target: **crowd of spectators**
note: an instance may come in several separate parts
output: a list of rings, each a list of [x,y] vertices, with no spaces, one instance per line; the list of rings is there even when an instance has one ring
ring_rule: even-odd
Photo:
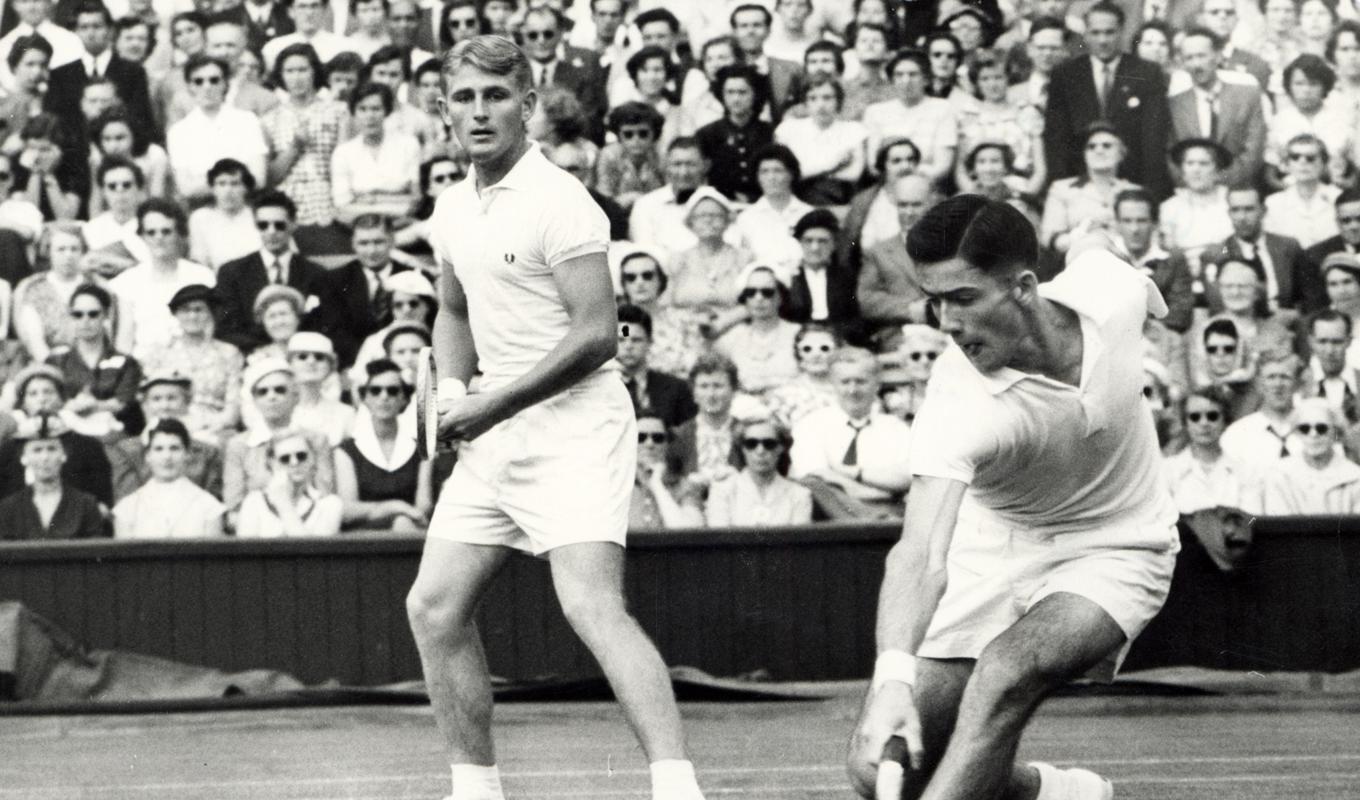
[[[1073,239],[1105,227],[1165,295],[1171,314],[1147,323],[1146,394],[1182,512],[1224,505],[1264,514],[1360,512],[1360,349],[1351,336],[1360,308],[1360,9],[1350,0],[444,0],[13,0],[0,14],[0,383],[0,538],[332,535],[344,529],[421,530],[456,454],[422,462],[413,443],[412,376],[438,306],[428,220],[439,194],[469,170],[441,111],[440,55],[465,37],[491,33],[515,38],[529,56],[538,99],[529,134],[556,164],[582,181],[611,221],[611,264],[620,305],[618,364],[638,413],[639,465],[632,515],[636,527],[768,525],[899,516],[909,483],[910,428],[935,359],[945,349],[902,243],[905,232],[935,201],[965,191],[1014,205],[1034,224],[1042,243],[1041,278],[1056,274]]]

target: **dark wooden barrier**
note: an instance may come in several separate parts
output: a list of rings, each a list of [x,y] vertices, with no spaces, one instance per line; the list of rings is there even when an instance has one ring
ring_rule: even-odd
[[[420,666],[405,620],[404,598],[418,564],[420,539],[348,535],[333,539],[252,541],[24,543],[0,547],[0,599],[20,600],[93,648],[116,648],[232,670],[267,668],[285,670],[310,683],[332,678],[347,684],[370,685],[420,677]],[[874,618],[885,553],[899,533],[895,525],[867,527],[822,526],[774,531],[741,530],[650,533],[631,537],[627,587],[632,608],[669,663],[691,665],[722,676],[765,670],[776,680],[863,678],[872,667]],[[1167,607],[1134,649],[1129,668],[1187,664],[1236,669],[1346,670],[1360,667],[1360,519],[1302,518],[1258,522],[1256,559],[1237,576],[1181,570]],[[492,671],[510,678],[593,675],[597,667],[561,618],[544,562],[519,557],[493,584],[480,614]]]

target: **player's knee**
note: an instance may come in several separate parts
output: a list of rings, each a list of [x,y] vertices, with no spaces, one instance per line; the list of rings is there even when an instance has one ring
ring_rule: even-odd
[[[468,621],[461,618],[456,605],[446,592],[430,591],[417,583],[408,594],[406,600],[407,616],[414,635],[419,642],[436,642],[442,639],[460,636]]]
[[[628,615],[621,596],[605,591],[578,590],[559,593],[559,600],[564,615],[572,627],[584,636],[594,631],[607,629],[620,619]]]
[[[1053,688],[1054,677],[1043,666],[1041,662],[1023,653],[1013,652],[995,642],[983,651],[975,666],[968,690],[998,711],[1028,709]]]

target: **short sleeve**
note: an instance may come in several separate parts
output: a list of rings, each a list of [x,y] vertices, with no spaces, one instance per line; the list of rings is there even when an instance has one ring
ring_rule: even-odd
[[[552,270],[569,260],[585,255],[606,253],[610,239],[608,218],[581,184],[577,183],[561,195],[561,199],[544,208],[540,218],[543,248],[543,261]]]
[[[984,422],[992,417],[961,383],[968,378],[961,372],[971,368],[964,360],[962,353],[951,347],[940,359],[926,391],[926,395],[911,427],[910,461],[912,474],[956,480],[968,484],[972,483],[978,466],[995,450],[995,438],[990,428]],[[985,392],[985,388],[979,387],[974,391]]]

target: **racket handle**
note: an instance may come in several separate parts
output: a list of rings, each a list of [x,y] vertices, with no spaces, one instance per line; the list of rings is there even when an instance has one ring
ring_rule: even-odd
[[[906,740],[900,736],[892,736],[886,743],[878,769],[875,786],[875,800],[901,800],[905,787],[905,775],[908,758]]]

